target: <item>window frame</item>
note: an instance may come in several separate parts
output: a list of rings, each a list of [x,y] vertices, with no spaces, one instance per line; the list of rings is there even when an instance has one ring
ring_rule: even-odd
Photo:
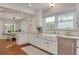
[[[46,18],[50,18],[49,17],[43,18],[44,20],[44,26],[43,27],[44,31],[42,32],[46,33],[46,29],[47,31],[46,26]],[[53,28],[55,28],[55,24],[56,20],[52,21],[54,22],[54,25],[52,29],[50,32],[51,32],[51,34],[54,29]],[[55,16],[49,16],[52,18],[53,17],[54,17],[55,20]]]
[[[16,22],[12,21],[4,21],[4,33],[8,33],[9,29],[12,33],[12,26],[14,26],[15,31],[16,29]],[[10,27],[11,27],[11,28],[10,29]]]
[[[59,14],[53,15],[48,17],[53,17],[54,16],[55,18],[54,31],[55,29],[58,30],[66,30],[64,31],[71,30],[76,30],[76,21],[75,12],[73,11],[69,12],[67,12]],[[65,15],[69,14],[73,15],[74,19],[73,20],[73,28],[68,29],[64,28],[59,29],[58,26],[58,18],[60,15],[64,15],[62,14],[67,14]],[[45,34],[45,26],[44,28],[45,24],[45,21],[43,27],[44,31],[43,31]],[[49,18],[47,17],[42,18],[45,20],[45,18]],[[70,20],[65,20],[68,21]],[[53,31],[53,30],[52,29],[52,31]]]
[[[74,30],[75,24],[75,13],[74,12],[70,12],[68,13],[64,13],[57,15],[57,29],[60,30]],[[65,15],[69,14],[73,14],[74,19],[71,20],[63,20],[66,21],[72,21],[73,20],[73,28],[68,28],[70,29],[64,28],[58,28],[58,22],[61,22],[59,21],[58,21],[58,17],[62,15],[66,14]]]

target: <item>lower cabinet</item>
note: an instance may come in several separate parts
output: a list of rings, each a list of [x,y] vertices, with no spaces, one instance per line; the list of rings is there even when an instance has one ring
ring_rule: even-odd
[[[17,33],[16,39],[16,43],[19,45],[26,44],[28,43],[28,38],[26,37],[28,37],[26,33]]]
[[[17,39],[15,40],[17,40],[17,44],[20,45],[26,43],[24,44],[29,43],[33,44],[33,45],[38,47],[44,50],[53,54],[54,54],[58,55],[56,54],[61,55],[75,55],[75,54],[79,55],[79,40],[67,38],[59,37],[53,37],[49,38],[51,37],[47,37],[39,36],[41,37],[34,35],[29,35],[29,40],[26,38],[28,38],[27,34],[22,33],[18,33],[17,35]]]
[[[58,48],[57,41],[56,42],[50,41],[49,40],[47,44],[46,42],[48,49],[47,50],[52,53],[54,54],[58,54],[57,48],[58,50],[57,46]]]
[[[34,36],[29,37],[32,39],[30,39],[30,43],[42,49],[49,52],[53,54],[57,54],[57,38],[55,40],[53,39],[53,40],[50,40],[50,39],[47,40],[47,39],[44,38],[41,38],[41,37],[34,37]],[[52,39],[52,38],[51,39]],[[53,40],[54,40],[54,41]]]

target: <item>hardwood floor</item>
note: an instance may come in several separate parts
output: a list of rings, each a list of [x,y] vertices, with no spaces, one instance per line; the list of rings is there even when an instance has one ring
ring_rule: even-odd
[[[26,55],[26,53],[14,42],[12,42],[0,40],[0,55]]]

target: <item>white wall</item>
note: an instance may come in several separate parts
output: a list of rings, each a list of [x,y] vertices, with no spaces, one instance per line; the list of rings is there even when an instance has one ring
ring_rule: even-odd
[[[43,22],[42,15],[42,10],[38,10],[36,11],[34,16],[32,16],[32,19],[31,26],[32,24],[31,29],[32,32],[37,32],[37,28],[36,30],[37,26],[42,26],[43,24],[42,20]]]
[[[0,21],[0,39],[3,39],[3,21]]]

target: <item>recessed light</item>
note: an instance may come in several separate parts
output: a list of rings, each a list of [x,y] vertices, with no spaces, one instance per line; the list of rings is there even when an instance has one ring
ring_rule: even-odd
[[[27,5],[30,7],[33,5],[31,4]]]
[[[50,3],[49,6],[50,8],[55,7],[54,3]]]

